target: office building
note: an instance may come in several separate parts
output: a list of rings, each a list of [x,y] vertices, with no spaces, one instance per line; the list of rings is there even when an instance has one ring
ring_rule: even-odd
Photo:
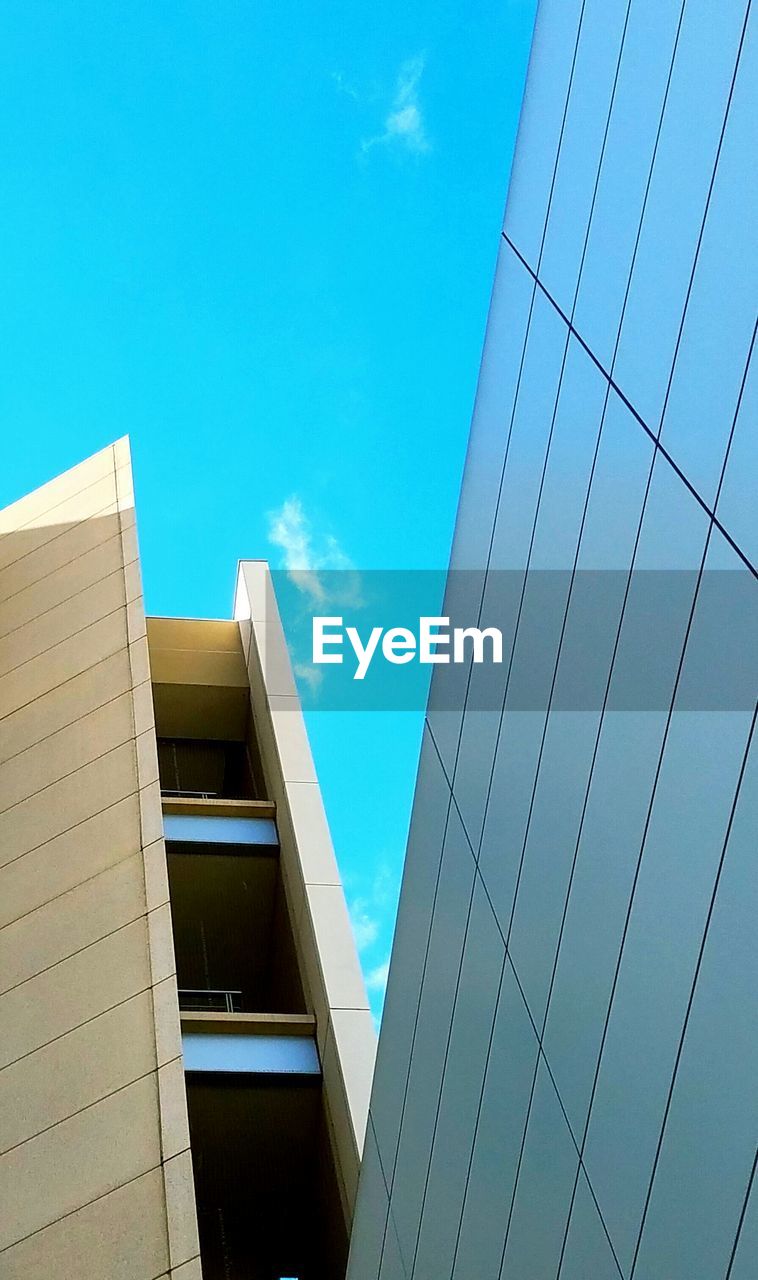
[[[758,15],[745,0],[545,0],[539,5],[453,547],[446,615],[500,625],[508,641],[504,666],[434,670],[352,1238],[348,1280],[748,1280],[758,1274],[758,1016],[758,749],[754,734],[758,520],[758,368],[754,348],[758,276],[756,155]]]
[[[4,1280],[221,1280],[329,1280],[344,1275],[373,1061],[374,1034],[319,790],[265,562],[241,562],[233,621],[144,617],[128,444],[123,439],[0,513],[0,1204],[0,1273]]]

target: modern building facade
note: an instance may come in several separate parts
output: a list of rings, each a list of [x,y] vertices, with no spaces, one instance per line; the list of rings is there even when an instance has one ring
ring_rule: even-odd
[[[507,640],[504,666],[434,670],[382,1029],[348,1275],[354,1280],[744,1280],[758,1274],[758,1012],[758,748],[754,735],[758,533],[758,364],[754,352],[758,266],[755,173],[758,67],[758,16],[747,0],[542,0],[538,13],[454,541],[445,613],[501,627]],[[590,655],[595,685],[562,699],[559,692]],[[734,672],[753,671],[739,695],[725,696]],[[604,604],[598,615],[587,604],[600,581]]]
[[[373,1062],[374,1033],[312,760],[265,562],[240,564],[233,622],[144,617],[128,445],[122,440],[0,513],[0,911],[0,1273],[4,1280],[157,1280],[162,1279],[328,1280],[344,1275]]]

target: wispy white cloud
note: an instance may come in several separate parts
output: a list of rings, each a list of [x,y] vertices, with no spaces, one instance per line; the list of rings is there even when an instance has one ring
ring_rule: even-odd
[[[269,514],[268,540],[275,546],[280,548],[283,553],[284,566],[293,582],[320,604],[324,598],[323,587],[316,571],[317,567],[313,546],[310,524],[305,515],[300,498],[293,496],[284,501],[280,509]]]
[[[376,870],[367,891],[355,896],[350,896],[349,909],[354,932],[359,950],[365,950],[377,940],[382,930],[393,917],[397,901],[398,886],[387,861],[383,861]]]
[[[293,668],[295,676],[299,679],[303,680],[310,688],[312,693],[316,694],[319,690],[323,682],[323,673],[321,669],[305,662],[295,662]]]
[[[425,56],[421,54],[404,62],[399,71],[394,95],[381,132],[362,141],[361,150],[365,154],[377,146],[399,147],[416,154],[423,154],[431,149],[419,100],[419,86],[425,66]]]
[[[386,990],[389,968],[389,958],[370,970],[366,975],[366,986],[371,991],[379,993],[383,996]]]
[[[360,601],[360,579],[349,558],[333,535],[316,533],[299,497],[294,495],[285,500],[280,508],[268,514],[268,541],[282,551],[283,564],[291,581],[315,604],[323,605],[331,598],[338,596],[347,603],[358,605]],[[345,571],[345,576],[340,575],[339,584],[325,585],[322,574],[328,570]]]
[[[380,1008],[383,1002],[389,967],[389,942],[397,904],[398,888],[398,876],[393,872],[389,861],[385,860],[380,863],[366,892],[350,900],[349,905],[350,916],[357,947],[361,953],[366,987],[375,998],[373,1006]]]
[[[354,902],[350,910],[351,922],[356,945],[359,951],[365,951],[375,943],[379,935],[380,923],[378,919],[371,915],[363,902]]]
[[[333,534],[316,531],[298,495],[291,495],[277,509],[268,513],[268,541],[281,552],[281,567],[285,569],[290,580],[304,598],[304,619],[312,612],[322,612],[335,608],[361,608],[365,603],[361,576]],[[302,691],[304,684],[308,686],[311,700],[319,693],[324,681],[324,671],[305,658],[296,646],[291,651],[293,670]]]

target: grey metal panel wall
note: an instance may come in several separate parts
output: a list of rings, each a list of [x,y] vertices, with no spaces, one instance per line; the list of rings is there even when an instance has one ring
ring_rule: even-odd
[[[428,711],[353,1236],[349,1280],[606,1280],[742,1280],[754,1271],[758,1192],[754,1187],[758,1119],[757,914],[758,757],[752,710],[682,710],[681,690],[702,678],[703,656],[727,662],[703,604],[703,571],[732,568],[746,577],[748,607],[756,611],[756,362],[754,351],[758,263],[755,177],[758,20],[744,0],[543,0],[538,15],[452,555],[449,607],[489,621],[495,569],[563,569],[570,587],[554,616],[528,579],[506,633],[506,651],[538,633],[558,671],[588,634],[571,585],[574,570],[688,570],[670,664],[655,666],[657,637],[634,590],[621,596],[608,635],[591,635],[612,691],[641,636],[649,648],[658,694],[647,710],[512,708],[507,700],[508,666],[435,673]]]

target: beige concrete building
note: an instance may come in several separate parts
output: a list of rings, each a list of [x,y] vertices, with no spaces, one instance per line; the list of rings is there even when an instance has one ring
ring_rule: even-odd
[[[0,513],[0,1274],[4,1280],[216,1280],[331,1279],[344,1274],[373,1064],[374,1033],[314,768],[265,562],[240,564],[233,622],[144,617],[128,443],[123,439]]]

